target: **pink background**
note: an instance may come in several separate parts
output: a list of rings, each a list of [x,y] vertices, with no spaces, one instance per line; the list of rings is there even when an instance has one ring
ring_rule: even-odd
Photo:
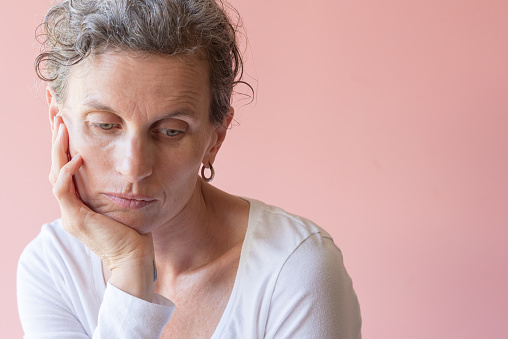
[[[362,307],[364,338],[505,338],[508,331],[508,149],[508,2],[503,0],[347,1],[326,0],[308,1],[283,0],[275,1],[234,0],[234,4],[243,16],[249,40],[247,72],[257,89],[256,103],[244,107],[245,101],[237,103],[237,126],[232,129],[215,165],[217,186],[237,195],[255,197],[312,219],[331,232],[342,251]],[[0,197],[1,232],[0,252],[0,326],[3,338],[21,338],[15,295],[15,275],[17,259],[25,245],[37,234],[42,223],[57,218],[59,213],[47,178],[50,165],[50,134],[42,84],[36,85],[32,65],[37,49],[32,35],[50,1],[28,0],[4,2],[0,16],[2,81],[0,87],[0,152],[1,156]]]

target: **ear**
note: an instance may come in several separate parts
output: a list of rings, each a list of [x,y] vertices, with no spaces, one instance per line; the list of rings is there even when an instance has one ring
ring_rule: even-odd
[[[209,150],[205,155],[203,159],[203,165],[208,168],[208,163],[213,164],[216,156],[222,144],[226,137],[227,131],[233,119],[234,115],[234,108],[230,105],[227,116],[223,123],[219,126],[216,127],[214,132],[215,142],[211,146]]]
[[[54,123],[54,119],[58,114],[60,109],[56,101],[56,95],[55,91],[51,86],[47,86],[46,89],[46,97],[48,105],[49,111],[49,117],[50,125],[53,133]]]

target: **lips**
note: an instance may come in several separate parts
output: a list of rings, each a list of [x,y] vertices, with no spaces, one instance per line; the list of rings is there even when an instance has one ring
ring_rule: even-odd
[[[116,204],[121,206],[125,208],[134,209],[139,209],[147,206],[155,202],[156,199],[146,196],[134,194],[128,194],[108,193],[103,194],[109,199]]]

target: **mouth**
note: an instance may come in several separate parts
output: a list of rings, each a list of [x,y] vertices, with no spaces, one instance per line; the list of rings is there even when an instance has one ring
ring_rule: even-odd
[[[106,193],[105,193],[104,194],[107,198],[116,204],[122,207],[130,209],[140,209],[145,207],[153,203],[155,203],[156,199],[146,196],[131,194]]]

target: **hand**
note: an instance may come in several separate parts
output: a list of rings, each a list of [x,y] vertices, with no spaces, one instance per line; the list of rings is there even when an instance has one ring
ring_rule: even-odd
[[[78,195],[73,180],[73,176],[83,164],[83,158],[78,154],[74,155],[70,160],[68,131],[61,117],[55,116],[53,125],[52,146],[52,165],[49,179],[53,186],[53,193],[60,205],[62,224],[65,230],[74,236],[101,258],[103,262],[112,272],[110,283],[121,290],[137,297],[152,302],[155,286],[155,262],[153,242],[151,233],[142,235],[127,226],[101,214],[95,212],[85,205]]]

